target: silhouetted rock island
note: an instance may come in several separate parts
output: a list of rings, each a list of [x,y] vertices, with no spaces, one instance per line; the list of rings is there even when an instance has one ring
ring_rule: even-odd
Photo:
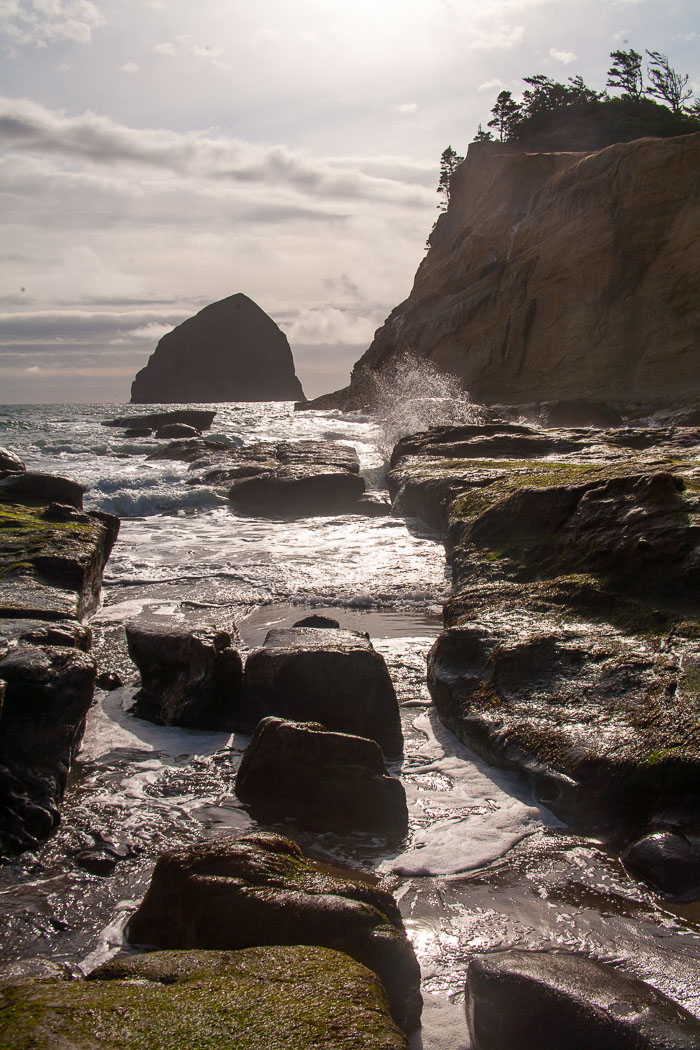
[[[146,365],[135,377],[131,390],[131,403],[171,403],[294,400],[304,397],[301,384],[295,374],[293,358],[286,336],[266,313],[243,293],[237,293],[209,305],[164,336]]]

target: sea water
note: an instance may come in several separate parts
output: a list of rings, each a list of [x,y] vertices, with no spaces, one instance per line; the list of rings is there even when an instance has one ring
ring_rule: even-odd
[[[700,935],[630,878],[601,843],[570,835],[515,774],[491,768],[464,748],[437,720],[425,683],[425,657],[440,628],[442,605],[450,591],[441,538],[419,521],[343,514],[286,521],[237,515],[216,487],[196,485],[186,463],[147,459],[163,442],[125,437],[123,431],[101,425],[105,419],[145,409],[107,404],[0,407],[0,443],[18,454],[30,469],[62,474],[86,485],[85,508],[111,511],[121,517],[121,533],[105,571],[102,605],[92,618],[93,652],[101,669],[118,671],[125,686],[110,693],[97,691],[80,754],[72,770],[58,833],[34,854],[25,854],[0,870],[1,961],[8,974],[86,971],[125,949],[123,927],[145,891],[156,857],[166,849],[225,833],[249,831],[257,826],[238,802],[232,786],[247,736],[155,726],[128,713],[138,678],[126,652],[124,624],[143,617],[179,624],[212,624],[231,631],[243,654],[261,643],[269,627],[290,625],[311,611],[332,614],[347,628],[367,631],[386,660],[402,707],[405,756],[390,768],[405,784],[411,826],[402,842],[367,834],[315,834],[283,821],[271,827],[293,837],[315,857],[386,876],[392,884],[421,965],[426,1003],[422,1033],[414,1037],[413,1050],[462,1050],[469,1045],[462,1007],[466,968],[473,953],[515,947],[568,949],[619,962],[700,1013],[694,973],[700,960]],[[330,412],[295,412],[289,403],[221,404],[209,435],[236,446],[262,440],[327,440],[355,447],[368,490],[384,493],[388,445],[403,432],[397,422]],[[107,843],[118,861],[107,875],[92,874],[81,866],[82,851]],[[415,407],[404,421],[404,431],[421,423]],[[436,404],[421,407],[435,419]]]

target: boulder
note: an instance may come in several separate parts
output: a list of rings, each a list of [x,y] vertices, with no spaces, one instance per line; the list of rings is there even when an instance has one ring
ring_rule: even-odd
[[[78,750],[85,727],[85,719],[93,698],[95,666],[91,658],[81,651],[66,647],[26,645],[12,650],[0,661],[0,678],[5,684],[4,701],[0,710],[0,852],[6,854],[34,848],[59,824],[58,805],[64,793],[69,767]]]
[[[294,721],[320,722],[331,731],[366,737],[378,742],[386,755],[401,753],[403,742],[398,702],[384,659],[375,650],[366,636],[354,631],[297,627],[269,630],[263,646],[247,656],[240,724],[252,731],[262,718],[272,715]]]
[[[132,944],[181,949],[197,948],[230,951],[262,945],[316,945],[345,953],[377,974],[386,989],[393,1018],[408,1033],[419,1025],[421,1005],[419,968],[392,894],[378,886],[355,878],[329,874],[304,857],[294,842],[276,835],[260,834],[237,839],[222,838],[166,853],[158,859],[146,897],[127,925],[126,936]]]
[[[0,447],[0,471],[17,472],[24,472],[26,469],[24,462],[10,450]]]
[[[236,509],[270,516],[285,515],[323,515],[349,510],[354,503],[364,492],[364,481],[358,475],[332,468],[296,467],[281,467],[272,474],[238,479],[233,483],[228,492],[228,498]]]
[[[286,337],[271,318],[244,294],[239,293],[211,304],[164,336],[146,365],[135,377],[131,391],[131,403],[210,402],[292,400],[303,398],[302,387],[295,374],[292,354]]]
[[[17,501],[32,500],[45,503],[55,502],[68,505],[82,511],[85,486],[68,478],[36,472],[22,471],[24,472],[10,474],[0,479],[0,499]]]
[[[230,731],[236,726],[240,701],[242,677],[242,663],[239,653],[231,647],[231,636],[226,632],[204,627],[192,630],[154,622],[134,621],[125,626],[129,655],[140,671],[142,685],[135,697],[133,713],[158,724],[175,725],[199,729]]]
[[[303,824],[323,829],[383,831],[405,834],[409,824],[404,788],[399,780],[388,776],[379,744],[370,739],[329,731],[319,723],[299,723],[268,716],[259,723],[245,752],[237,774],[235,792],[254,814],[273,814],[296,817]]]
[[[201,433],[197,428],[184,423],[170,423],[158,429],[155,434],[155,439],[176,439],[202,436]]]
[[[103,426],[107,426],[132,429],[137,428],[144,428],[149,430],[158,429],[169,424],[181,423],[196,428],[199,432],[210,429],[216,414],[216,410],[191,409],[178,409],[162,412],[129,415],[101,421]]]
[[[150,437],[153,433],[151,428],[147,427],[136,427],[132,428],[126,428],[123,435],[127,438]]]
[[[618,1050],[689,1050],[700,1045],[700,1021],[677,1004],[639,980],[621,973],[611,967],[578,955],[548,952],[505,951],[476,957],[469,964],[466,989],[466,1012],[473,1050],[541,1050],[545,1046],[553,1050],[591,1050],[595,1047]]]
[[[213,455],[228,452],[228,447],[224,442],[213,439],[191,437],[173,440],[170,444],[151,453],[146,459],[153,460],[170,460],[186,462],[193,464],[204,462]]]
[[[383,988],[375,974],[343,953],[318,947],[264,946],[232,952],[194,951],[156,952],[114,959],[92,971],[87,980],[37,980],[0,986],[0,1042],[6,1050],[21,1050],[29,1046],[93,1050],[98,1045],[105,1050],[202,1050],[217,1047],[241,1050],[317,1050],[367,1050],[409,1050],[406,1038],[390,1017]]]
[[[324,629],[336,629],[340,628],[340,622],[331,617],[317,614],[312,614],[294,623],[293,627],[319,628]]]
[[[628,845],[621,855],[622,861],[630,871],[664,894],[688,900],[700,899],[700,838],[696,835],[685,834],[678,831],[665,830],[652,833]]]

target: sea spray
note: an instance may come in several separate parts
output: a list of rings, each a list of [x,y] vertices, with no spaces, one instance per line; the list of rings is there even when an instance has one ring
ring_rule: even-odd
[[[354,383],[362,392],[363,400],[379,418],[381,431],[379,442],[382,453],[388,461],[395,444],[401,437],[438,425],[478,422],[480,409],[472,403],[468,392],[462,389],[458,376],[442,372],[432,362],[407,351],[394,358],[381,372],[364,367],[354,379]]]

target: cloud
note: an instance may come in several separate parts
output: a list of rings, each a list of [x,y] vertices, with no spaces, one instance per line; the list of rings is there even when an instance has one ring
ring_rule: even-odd
[[[473,50],[506,50],[512,48],[523,40],[525,29],[524,25],[509,26],[501,23],[495,23],[487,27],[481,27],[475,26],[470,38],[469,45]]]
[[[406,115],[413,115],[418,111],[419,107],[417,103],[413,102],[405,103],[394,105],[390,108],[400,113]]]
[[[576,60],[577,56],[573,51],[554,48],[550,48],[549,53],[550,57],[556,61],[564,65],[567,65]]]
[[[369,317],[356,310],[344,309],[333,306],[300,310],[290,321],[281,324],[292,346],[298,344],[331,346],[335,343],[366,346],[371,342],[372,336],[380,321],[377,317]]]
[[[63,41],[85,44],[91,43],[93,30],[105,24],[105,18],[92,0],[13,0],[0,5],[0,28],[15,46],[44,47]]]
[[[214,46],[206,44],[202,45],[193,40],[186,34],[179,34],[171,41],[162,42],[153,46],[152,50],[158,54],[170,57],[187,57],[204,60],[222,71],[227,71],[231,69],[230,63],[222,61],[223,49],[220,45]]]
[[[505,83],[497,77],[482,83],[477,87],[477,92],[481,93],[498,89],[502,89],[506,87]]]
[[[119,72],[124,72],[130,74],[136,73],[139,69],[138,64],[132,61],[128,61],[119,66]]]

